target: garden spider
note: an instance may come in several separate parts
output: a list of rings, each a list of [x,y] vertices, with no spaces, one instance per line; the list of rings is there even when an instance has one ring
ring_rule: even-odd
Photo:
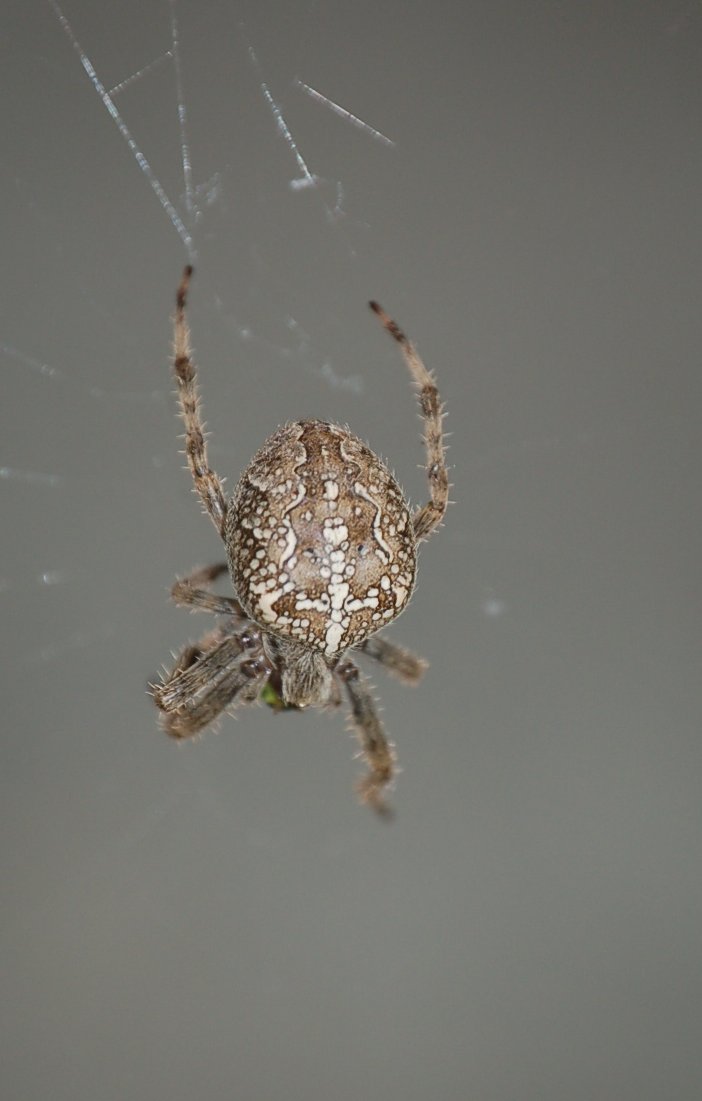
[[[177,740],[194,736],[235,705],[263,701],[278,710],[340,704],[344,689],[350,702],[352,722],[369,769],[358,785],[359,798],[383,815],[389,811],[383,795],[394,775],[394,753],[375,710],[369,684],[349,655],[353,650],[375,659],[406,683],[417,683],[427,666],[421,658],[376,634],[406,607],[415,583],[417,545],[439,526],[447,507],[448,483],[442,427],[442,406],[433,378],[404,334],[376,302],[369,305],[398,344],[417,390],[422,415],[430,500],[412,513],[393,475],[371,449],[344,427],[313,419],[284,424],[265,442],[244,471],[229,500],[216,473],[209,467],[196,376],[185,313],[192,268],[187,266],[178,289],[174,322],[174,365],[180,410],[185,426],[186,453],[195,488],[226,547],[227,562],[200,569],[173,584],[172,597],[177,604],[222,616],[219,626],[182,651],[173,668],[152,689],[165,731]],[[237,598],[212,593],[212,582],[229,571]]]

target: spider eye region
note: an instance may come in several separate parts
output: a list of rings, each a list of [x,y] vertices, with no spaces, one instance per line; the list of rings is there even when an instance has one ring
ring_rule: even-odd
[[[400,487],[387,467],[366,444],[342,427],[319,421],[301,421],[282,426],[266,441],[243,472],[227,510],[225,536],[230,570],[236,593],[247,615],[269,633],[296,640],[332,658],[362,641],[396,617],[408,603],[416,578],[416,546],[410,511]]]

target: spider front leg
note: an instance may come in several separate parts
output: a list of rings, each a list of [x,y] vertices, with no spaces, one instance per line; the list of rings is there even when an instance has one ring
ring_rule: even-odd
[[[407,366],[418,391],[418,399],[425,426],[424,435],[426,458],[426,471],[429,483],[430,499],[425,505],[415,511],[412,520],[415,536],[418,541],[427,538],[440,524],[447,509],[449,485],[442,426],[443,408],[433,376],[426,367],[413,345],[402,331],[377,302],[372,301],[368,304],[378,316],[384,327],[399,345]]]
[[[190,668],[207,652],[215,648],[226,636],[221,626],[208,632],[196,642],[188,644],[181,650],[172,669],[166,674],[158,688],[172,682],[182,673]]]
[[[176,580],[171,589],[171,597],[176,604],[206,611],[216,614],[222,614],[236,617],[243,620],[247,617],[236,599],[211,593],[208,587],[218,578],[229,571],[227,563],[223,562],[196,570],[184,578]]]
[[[357,789],[361,801],[367,803],[381,816],[388,817],[392,815],[391,809],[383,799],[383,793],[391,782],[394,774],[394,753],[385,736],[382,725],[376,713],[369,684],[352,661],[345,659],[335,671],[344,683],[351,703],[353,722],[369,771],[359,782]]]
[[[221,713],[235,702],[250,703],[255,701],[262,683],[270,674],[272,667],[260,649],[260,637],[256,632],[242,631],[234,635],[227,634],[225,628],[221,627],[205,636],[197,645],[187,647],[181,654],[174,668],[161,684],[152,686],[154,702],[163,713],[161,722],[164,730],[171,736],[178,739],[192,737],[214,722]]]
[[[177,381],[180,410],[185,426],[186,453],[195,488],[220,535],[224,538],[224,526],[227,506],[222,484],[218,476],[209,466],[197,382],[197,374],[191,351],[189,331],[185,316],[187,294],[193,271],[192,266],[187,266],[184,271],[176,299],[176,312],[174,318],[174,369]]]

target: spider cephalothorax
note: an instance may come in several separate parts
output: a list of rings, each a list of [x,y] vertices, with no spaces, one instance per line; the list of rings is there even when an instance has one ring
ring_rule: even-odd
[[[192,269],[186,268],[178,293],[175,321],[175,370],[186,433],[186,451],[195,486],[224,543],[228,561],[199,571],[173,585],[175,602],[223,615],[220,626],[181,653],[173,670],[152,690],[167,732],[178,739],[194,735],[235,704],[262,701],[277,709],[340,704],[343,685],[351,701],[352,717],[370,770],[360,784],[360,796],[381,813],[387,810],[382,793],[392,779],[394,756],[375,711],[367,683],[347,653],[354,649],[376,659],[406,682],[416,683],[426,667],[420,658],[374,634],[405,609],[415,583],[417,543],[438,527],[447,506],[448,482],[441,426],[442,411],[434,380],[403,333],[375,302],[370,304],[401,348],[418,392],[426,429],[427,469],[431,493],[429,502],[412,514],[394,475],[366,444],[341,426],[315,420],[292,422],[278,429],[252,458],[228,502],[217,476],[208,466],[185,314],[186,297]],[[229,569],[237,599],[215,595],[209,585]]]

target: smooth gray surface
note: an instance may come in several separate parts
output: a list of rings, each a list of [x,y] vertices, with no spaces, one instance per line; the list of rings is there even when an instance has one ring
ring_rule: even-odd
[[[402,767],[390,828],[353,802],[354,749],[340,713],[288,716],[250,709],[195,745],[179,748],[158,733],[145,682],[203,624],[166,603],[173,576],[222,553],[182,468],[168,365],[171,301],[188,250],[104,105],[50,2],[7,4],[2,53],[2,529],[2,669],[3,1095],[13,1101],[232,1098],[260,1101],[542,1101],[696,1099],[702,1095],[700,901],[699,437],[702,8],[688,3],[178,3],[179,51],[197,221],[184,184],[168,2],[66,0],[62,12],[107,90],[162,58],[113,97],[121,118],[192,238],[197,268],[191,315],[216,468],[232,482],[263,438],[282,420],[315,415],[345,421],[385,454],[416,502],[425,496],[416,412],[400,359],[364,304],[376,296],[416,340],[448,403],[454,504],[443,531],[423,548],[418,595],[392,633],[432,661],[419,690],[375,678]],[[297,78],[395,141],[391,147],[306,95]],[[265,96],[269,90],[317,186],[294,189],[300,169]]]

